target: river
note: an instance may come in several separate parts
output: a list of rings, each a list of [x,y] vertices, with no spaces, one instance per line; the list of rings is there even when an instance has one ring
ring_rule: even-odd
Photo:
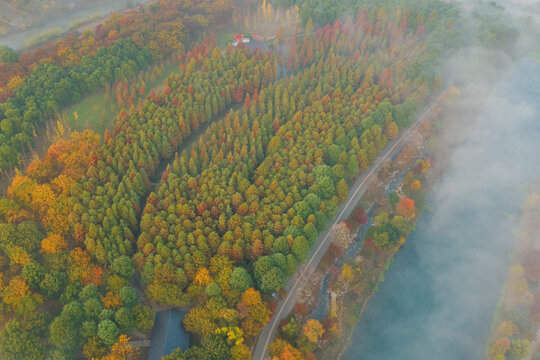
[[[414,231],[407,240],[404,247],[397,255],[378,291],[372,299],[356,328],[348,348],[343,357],[344,360],[448,360],[483,359],[493,317],[509,264],[509,254],[514,243],[515,216],[524,198],[523,186],[536,180],[540,174],[540,64],[524,58],[517,63],[506,78],[500,81],[482,111],[470,125],[450,157],[450,165],[429,196],[428,209],[420,218]]]

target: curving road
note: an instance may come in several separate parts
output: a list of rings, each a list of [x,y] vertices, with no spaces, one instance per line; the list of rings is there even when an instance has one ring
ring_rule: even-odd
[[[318,265],[322,257],[325,253],[331,241],[329,234],[329,230],[336,224],[346,219],[367,189],[372,179],[372,175],[376,174],[382,165],[393,156],[414,129],[422,122],[445,93],[455,83],[455,76],[452,76],[451,80],[447,86],[420,112],[415,123],[386,146],[377,157],[374,162],[352,185],[349,192],[349,197],[346,203],[340,205],[337,216],[333,221],[328,224],[328,230],[320,234],[316,243],[310,252],[308,260],[302,265],[300,265],[295,275],[290,279],[285,288],[287,296],[278,303],[275,311],[270,321],[263,329],[257,341],[252,356],[252,360],[264,360],[269,346],[274,338],[274,334],[280,321],[286,317],[294,307],[298,293],[301,284]]]

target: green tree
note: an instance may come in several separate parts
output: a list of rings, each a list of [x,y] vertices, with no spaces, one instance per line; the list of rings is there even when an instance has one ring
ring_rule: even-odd
[[[214,335],[204,339],[202,343],[202,347],[204,351],[204,359],[223,360],[227,360],[231,359],[230,346],[225,338],[221,335]]]
[[[398,203],[400,199],[398,195],[394,192],[391,192],[389,196],[389,202],[393,209],[395,209],[396,204]]]
[[[341,149],[338,145],[334,144],[331,144],[327,149],[327,163],[331,166],[332,166],[336,165],[339,159],[340,153],[341,155]]]
[[[349,156],[348,159],[346,167],[346,176],[350,178],[354,177],[358,173],[359,169],[359,165],[358,158],[355,156]]]
[[[376,234],[375,232],[373,239],[374,239],[374,243],[377,247],[381,248],[389,244],[389,237],[388,233],[384,232],[381,233],[377,232]]]
[[[288,341],[293,342],[297,337],[300,334],[301,328],[300,324],[296,322],[295,316],[291,317],[289,321],[282,329],[283,332],[286,336]]]
[[[50,335],[49,340],[51,344],[62,349],[73,350],[77,349],[81,345],[80,342],[79,329],[80,323],[75,323],[70,319],[60,316],[59,316],[53,320],[50,326]]]
[[[313,193],[309,193],[305,198],[304,200],[310,207],[312,211],[312,213],[316,213],[319,209],[321,203],[321,199],[317,195]]]
[[[103,309],[100,313],[98,317],[98,319],[100,322],[106,320],[112,320],[114,317],[114,311],[111,309]]]
[[[119,334],[119,330],[117,325],[114,321],[106,319],[100,322],[98,326],[98,337],[107,345],[112,345],[117,339]]]
[[[413,226],[403,217],[399,215],[393,217],[391,221],[391,225],[397,229],[399,231],[400,235],[406,235],[411,231]]]
[[[529,347],[530,343],[528,339],[514,339],[516,340],[512,340],[511,345],[509,351],[509,353],[512,359],[521,359],[528,355],[530,351]]]
[[[112,266],[112,270],[117,274],[127,279],[130,279],[133,275],[135,273],[135,269],[133,261],[130,257],[126,256],[121,256],[117,258],[113,262]]]
[[[100,295],[100,294],[99,290],[97,286],[93,284],[89,284],[82,289],[79,295],[79,301],[83,303],[92,298],[99,299]]]
[[[0,47],[0,63],[13,63],[17,62],[18,58],[19,57],[17,52],[8,46],[3,45],[1,46]]]
[[[262,292],[267,293],[275,292],[285,286],[286,281],[286,277],[284,273],[277,267],[273,266],[267,273],[262,276],[260,284],[260,288]]]
[[[135,318],[134,318],[132,310],[128,308],[124,307],[121,307],[115,314],[115,320],[118,325],[119,325],[120,331],[120,332],[125,333],[130,333],[133,329],[135,322]]]
[[[304,236],[298,236],[293,240],[292,251],[296,258],[299,262],[303,260],[307,255],[309,252],[310,247],[308,242]]]
[[[40,339],[27,329],[24,329],[22,325],[19,321],[13,319],[8,321],[0,333],[0,350],[2,359],[9,360],[22,360],[26,359],[37,360],[44,359],[46,346]]]
[[[294,203],[294,208],[297,214],[303,218],[304,220],[308,219],[306,218],[313,213],[313,211],[309,205],[304,201],[300,201],[295,204]]]
[[[15,308],[15,315],[21,318],[27,316],[33,316],[34,312],[38,309],[39,304],[35,296],[29,294],[25,296],[17,303],[17,304]]]
[[[326,228],[328,219],[323,211],[317,211],[315,214],[316,223],[316,227],[318,231],[324,231]]]
[[[127,307],[132,307],[136,305],[140,302],[140,298],[136,291],[133,287],[128,286],[124,286],[119,290],[119,294],[122,300],[123,305]]]
[[[77,349],[82,345],[79,331],[85,316],[83,306],[78,302],[74,301],[64,306],[61,313],[53,321],[50,326],[50,343],[53,345],[66,350],[73,350]]]
[[[311,246],[312,245],[316,242],[318,236],[318,232],[314,225],[311,223],[307,223],[304,227],[303,229],[303,233],[306,238]]]
[[[233,271],[230,278],[230,285],[232,288],[243,292],[249,288],[253,286],[253,281],[250,275],[246,269],[242,267],[236,267]]]
[[[54,271],[47,273],[40,284],[40,287],[43,293],[47,295],[50,298],[54,299],[58,299],[59,295],[63,290],[67,282],[67,275],[58,271]]]
[[[64,291],[60,297],[60,301],[64,304],[71,303],[69,302],[76,301],[79,297],[79,295],[82,290],[82,284],[75,282],[77,283],[69,284],[65,287]]]
[[[334,194],[334,190],[335,190],[333,181],[330,177],[326,176],[322,176],[317,178],[312,188],[312,189],[319,197],[323,199],[327,199],[331,198]]]
[[[29,286],[33,289],[38,289],[39,285],[43,280],[45,276],[46,272],[45,268],[40,264],[34,261],[25,264],[22,271],[22,275],[27,281]]]
[[[208,296],[213,297],[221,296],[222,292],[220,287],[216,282],[212,282],[206,286],[205,291]]]
[[[336,186],[336,188],[337,196],[340,202],[343,202],[348,198],[348,194],[349,190],[347,184],[344,179],[340,179]]]
[[[153,327],[154,323],[155,314],[149,306],[140,304],[133,308],[133,312],[135,319],[135,327],[143,331],[151,329]]]
[[[82,336],[85,338],[89,338],[97,335],[97,322],[93,320],[88,320],[83,322],[82,326],[80,331]]]

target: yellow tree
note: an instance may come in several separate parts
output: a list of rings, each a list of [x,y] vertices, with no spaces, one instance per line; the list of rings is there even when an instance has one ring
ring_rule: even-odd
[[[2,293],[3,297],[3,302],[8,305],[14,308],[21,300],[21,299],[30,293],[29,287],[24,278],[18,276],[14,277],[4,289]]]
[[[242,343],[240,344],[236,344],[232,347],[231,351],[231,355],[233,360],[249,360],[251,357],[251,353],[248,347]]]
[[[417,179],[413,181],[410,186],[412,191],[419,191],[421,188],[421,184],[420,180],[417,180]]]
[[[354,274],[353,270],[351,266],[347,264],[344,264],[340,275],[339,280],[344,283],[348,284],[354,280]]]
[[[513,322],[509,321],[504,321],[498,326],[497,331],[497,336],[502,337],[511,337],[514,335],[519,333],[519,329],[517,327]]]
[[[24,248],[20,246],[12,246],[10,249],[10,259],[13,263],[18,264],[23,266],[32,260],[30,256]]]
[[[67,249],[67,243],[63,237],[57,234],[53,234],[43,239],[41,243],[42,251],[43,252],[51,254],[54,254],[66,249]]]
[[[128,336],[121,334],[118,339],[116,343],[114,343],[111,347],[110,353],[100,358],[100,360],[134,360],[139,358],[139,353],[138,348],[134,348],[128,343],[130,338]]]
[[[203,267],[199,268],[196,274],[194,279],[194,283],[197,285],[206,286],[211,282],[212,282],[212,278],[209,271],[206,267]]]
[[[106,295],[101,297],[102,303],[105,308],[114,309],[118,309],[123,306],[122,300],[120,296],[117,292],[113,292],[109,291]]]
[[[394,140],[397,137],[398,133],[398,127],[396,123],[392,121],[386,127],[386,135],[390,140]]]
[[[261,303],[261,297],[260,292],[256,290],[253,288],[248,288],[242,295],[242,300],[246,305],[251,306],[256,305]]]
[[[322,325],[318,320],[314,319],[308,319],[304,325],[302,333],[310,342],[315,343],[317,342],[324,333],[324,330]]]

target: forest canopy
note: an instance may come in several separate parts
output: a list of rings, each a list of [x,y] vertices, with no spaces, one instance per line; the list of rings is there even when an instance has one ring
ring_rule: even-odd
[[[0,335],[0,352],[8,359],[74,359],[79,357],[112,359],[119,353],[131,353],[126,335],[151,330],[156,307],[163,305],[189,309],[183,325],[195,338],[191,347],[174,352],[169,359],[249,359],[251,346],[272,314],[273,298],[293,275],[349,193],[350,182],[373,163],[384,147],[412,123],[418,111],[443,85],[436,67],[441,56],[459,46],[462,33],[455,25],[460,12],[443,1],[414,2],[409,8],[369,4],[354,9],[354,16],[340,20],[341,11],[319,1],[297,2],[307,29],[276,41],[278,45],[263,51],[244,46],[220,48],[212,35],[190,45],[187,41],[227,17],[233,4],[228,1],[194,3],[169,0],[151,4],[145,11],[116,14],[92,32],[71,36],[17,57],[7,49],[0,49],[4,103],[0,104],[0,170],[19,165],[19,153],[31,146],[35,130],[64,107],[119,80],[131,78],[155,60],[173,54],[180,62],[177,73],[170,75],[161,87],[117,115],[112,129],[101,136],[89,130],[67,133],[22,171],[17,171],[0,203],[0,313],[5,320]],[[398,203],[400,218],[373,231],[394,232],[385,240],[395,242],[405,219],[414,215],[414,202]],[[305,354],[326,330],[319,322],[311,322],[295,330],[305,341]],[[302,352],[282,342],[278,352],[282,358]]]

